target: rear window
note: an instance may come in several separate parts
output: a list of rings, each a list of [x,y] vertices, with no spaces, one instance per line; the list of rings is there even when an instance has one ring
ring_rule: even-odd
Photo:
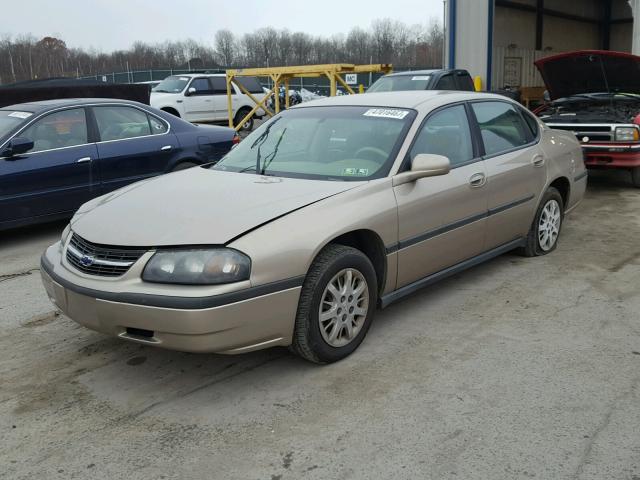
[[[261,84],[256,77],[236,77],[236,81],[242,85],[245,89],[252,93],[256,94],[263,93],[263,89]]]
[[[407,91],[418,90],[427,90],[431,76],[429,75],[414,74],[416,75],[403,75],[382,77],[371,86],[367,92]]]

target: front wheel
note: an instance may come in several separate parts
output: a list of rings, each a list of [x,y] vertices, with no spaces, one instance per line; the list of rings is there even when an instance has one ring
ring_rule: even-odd
[[[377,304],[377,281],[375,271],[368,257],[355,248],[341,245],[329,245],[319,253],[310,268],[302,288],[296,319],[291,349],[300,356],[315,363],[332,363],[349,355],[360,345],[370,327]]]
[[[564,216],[564,205],[563,198],[555,187],[549,187],[543,196],[526,239],[526,244],[521,253],[528,257],[546,255],[556,248]]]

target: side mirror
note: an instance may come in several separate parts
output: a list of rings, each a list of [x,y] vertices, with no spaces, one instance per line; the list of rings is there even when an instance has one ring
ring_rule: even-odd
[[[450,162],[448,158],[442,155],[430,154],[419,154],[414,157],[411,165],[411,169],[407,172],[403,172],[393,177],[393,186],[398,186],[407,183],[413,182],[421,178],[445,175],[449,173],[450,169]]]
[[[195,87],[189,87],[187,91],[187,96],[193,95],[197,91]]]
[[[10,157],[26,153],[34,147],[34,143],[32,140],[22,137],[16,137],[9,141],[2,153],[2,157]]]

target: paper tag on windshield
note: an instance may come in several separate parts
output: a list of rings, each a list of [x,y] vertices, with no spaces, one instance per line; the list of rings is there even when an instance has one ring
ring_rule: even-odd
[[[180,77],[180,80],[183,81],[189,81],[190,78],[188,77]]]
[[[350,168],[344,168],[343,171],[343,175],[348,176],[368,176],[370,171],[366,168],[356,168],[352,167]]]
[[[28,112],[15,111],[7,115],[10,117],[24,119],[28,118],[33,115],[32,113]]]
[[[376,108],[367,110],[363,115],[365,116],[385,118],[404,119],[408,115],[409,111],[405,110],[392,109]]]
[[[428,81],[430,78],[430,76],[414,76],[410,79],[413,81]]]

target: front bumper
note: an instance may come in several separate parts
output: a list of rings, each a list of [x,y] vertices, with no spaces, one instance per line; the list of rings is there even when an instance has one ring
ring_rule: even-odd
[[[191,352],[242,353],[278,345],[285,346],[291,343],[293,329],[302,280],[279,282],[268,288],[258,287],[213,297],[200,298],[157,295],[141,295],[137,297],[125,294],[86,288],[81,285],[83,279],[61,264],[61,254],[55,246],[51,246],[43,255],[41,261],[41,274],[44,286],[52,302],[69,318],[90,329],[138,343],[170,349]],[[121,299],[139,298],[138,303],[117,300]],[[202,308],[203,305],[215,305]]]
[[[640,149],[640,145],[629,145],[603,144],[601,145],[595,145],[583,146],[583,150],[585,155],[585,165],[589,168],[617,168],[626,169],[640,167]]]

